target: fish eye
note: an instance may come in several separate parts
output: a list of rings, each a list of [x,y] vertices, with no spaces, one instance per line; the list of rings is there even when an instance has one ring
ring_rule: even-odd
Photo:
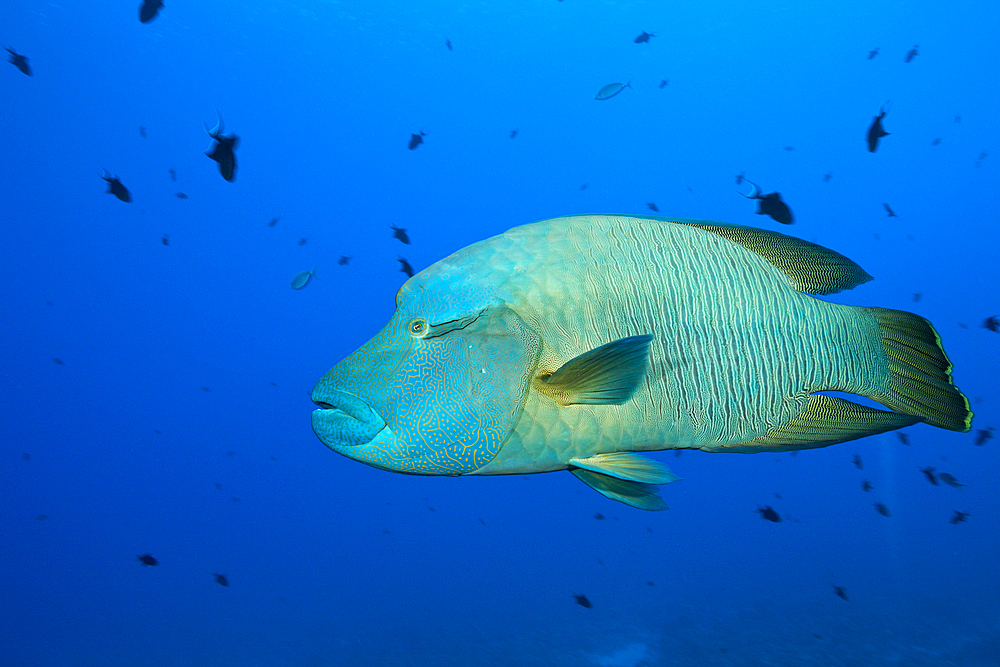
[[[418,335],[425,333],[427,329],[427,325],[426,321],[421,318],[416,318],[410,322],[409,326],[409,330],[411,334]]]

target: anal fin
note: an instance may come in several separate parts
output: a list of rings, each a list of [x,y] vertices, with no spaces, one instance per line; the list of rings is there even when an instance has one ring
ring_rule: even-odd
[[[824,447],[905,427],[923,421],[920,417],[872,408],[831,396],[810,394],[806,410],[789,422],[751,440],[742,443],[712,447],[702,447],[702,451],[724,451],[749,453],[765,451],[785,451]]]
[[[602,453],[584,458],[574,458],[569,461],[571,465],[623,480],[658,485],[671,483],[682,479],[670,471],[669,467],[664,464],[635,453],[625,452]]]

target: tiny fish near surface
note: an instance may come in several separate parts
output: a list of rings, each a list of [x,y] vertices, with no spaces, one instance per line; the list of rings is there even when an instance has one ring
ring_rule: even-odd
[[[705,221],[633,216],[567,216],[522,226],[466,247],[412,276],[396,293],[396,313],[376,336],[325,374],[313,388],[312,428],[320,440],[333,451],[383,470],[422,475],[497,475],[568,471],[606,497],[646,510],[666,509],[657,486],[678,480],[665,464],[642,457],[641,452],[671,449],[697,449],[710,452],[778,452],[823,447],[924,422],[946,430],[969,431],[972,417],[967,399],[951,382],[951,368],[936,331],[926,319],[904,311],[837,304],[814,298],[852,288],[872,278],[845,256],[809,242],[767,230]],[[818,392],[856,393],[887,406],[884,411]]]

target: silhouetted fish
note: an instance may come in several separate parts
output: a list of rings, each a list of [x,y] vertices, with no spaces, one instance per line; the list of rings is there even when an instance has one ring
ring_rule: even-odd
[[[510,134],[509,137],[510,139],[514,139],[518,135],[518,131],[517,129],[513,129]]]
[[[868,59],[870,60],[874,58],[879,52],[879,47],[876,47],[876,48],[870,51],[868,55]]]
[[[638,44],[641,43],[648,43],[651,37],[653,37],[656,35],[643,31],[639,36],[634,39],[634,43]]]
[[[239,145],[240,138],[236,134],[224,135],[224,125],[221,113],[217,112],[218,116],[218,122],[216,127],[210,130],[205,123],[205,128],[209,135],[216,143],[205,153],[209,158],[218,163],[220,173],[226,181],[233,182],[237,168],[237,162],[235,156],[235,151]]]
[[[173,182],[177,182],[177,177],[175,169],[171,168],[168,171],[170,175]]]
[[[144,566],[158,566],[158,560],[150,554],[147,553],[143,555],[137,555],[137,560]]]
[[[602,513],[598,512],[594,515],[594,519],[599,520],[603,520],[606,518]]]
[[[213,573],[213,578],[214,576],[216,582],[222,586],[227,587],[230,585],[227,577],[225,574]]]
[[[5,47],[5,49],[10,55],[8,61],[20,70],[24,74],[28,76],[33,76],[33,71],[28,62],[29,59],[23,55],[19,54],[13,49],[9,47]]]
[[[587,597],[583,594],[572,594],[572,596],[575,600],[577,604],[588,609],[592,608],[592,604]]]
[[[613,83],[606,85],[599,90],[595,96],[594,100],[606,100],[618,94],[626,87],[631,88],[630,82],[625,84],[617,83]]]
[[[290,284],[292,289],[299,290],[304,288],[312,278],[316,278],[315,273],[315,267],[310,271],[301,272],[295,275]]]
[[[414,274],[414,270],[406,259],[399,255],[397,260],[400,264],[400,271],[405,273],[407,276],[412,277]]]
[[[950,524],[955,525],[966,522],[968,517],[971,516],[970,514],[955,510],[953,510],[954,514],[949,521]]]
[[[274,227],[279,222],[280,218],[280,216],[274,216],[267,224],[268,227]]]
[[[190,198],[190,197],[183,192],[177,192],[176,191],[175,196],[179,199],[185,200]]]
[[[62,360],[58,358],[52,358],[53,362],[57,364],[58,365],[65,365],[65,362]]]
[[[793,215],[789,208],[781,198],[780,193],[776,192],[770,193],[762,196],[758,186],[744,177],[742,180],[750,184],[752,188],[751,193],[746,195],[740,194],[749,199],[754,199],[758,200],[758,209],[755,214],[762,215],[767,215],[776,221],[782,224],[793,224],[794,220]]]
[[[165,4],[160,0],[143,0],[143,1],[139,9],[139,19],[141,23],[149,23],[157,17],[159,11]]]
[[[978,429],[975,442],[973,443],[977,446],[984,446],[988,441],[994,437],[993,430],[994,432],[994,427],[988,427],[985,429]]]
[[[949,473],[941,473],[937,474],[941,481],[950,486],[956,488],[960,488],[966,486],[966,485],[959,482],[954,476]]]
[[[882,125],[882,120],[887,113],[886,105],[888,102],[880,108],[880,113],[873,120],[867,134],[867,141],[869,152],[875,152],[878,146],[881,137],[889,135],[884,129]]]
[[[889,204],[887,203],[883,203],[884,208],[887,212],[887,217],[899,217],[893,210]]]
[[[665,79],[660,81],[659,88],[662,89],[668,85],[669,81],[669,80]]]
[[[925,468],[921,468],[920,470],[926,477],[930,483],[936,486],[939,485],[937,478],[935,476],[934,471],[936,470],[935,467],[929,467]]]
[[[908,434],[901,432],[896,432],[897,437],[903,445],[910,445]]]
[[[863,468],[863,464],[861,458],[857,453],[852,456],[852,462],[859,470]]]
[[[308,241],[308,238],[304,237],[300,238],[296,245],[301,246],[299,247],[306,245]]]
[[[777,523],[782,521],[780,516],[771,506],[767,505],[763,507],[758,506],[756,512],[760,514],[762,518],[768,521]]]
[[[881,503],[874,503],[874,506],[878,512],[880,514],[885,517],[890,517],[891,515],[889,510],[885,504]]]
[[[828,182],[831,180],[832,176],[832,172],[828,172],[828,173],[824,175],[824,182]]]
[[[394,226],[390,225],[393,232],[392,236],[400,241],[405,244],[410,244],[410,240],[406,232],[406,228],[398,228]]]
[[[909,63],[918,55],[919,55],[918,51],[919,45],[915,45],[907,54],[905,58],[905,63]]]
[[[418,134],[411,134],[411,138],[408,145],[409,150],[413,150],[415,149],[424,142],[423,137],[427,135],[422,131]]]
[[[844,588],[839,586],[833,585],[834,591],[837,596],[846,601],[848,601],[848,597]]]
[[[862,480],[861,486],[863,491],[868,492],[870,492],[873,488],[872,484],[867,480]]]
[[[128,189],[124,186],[116,175],[112,177],[110,173],[106,170],[101,170],[105,173],[101,177],[104,181],[108,183],[108,188],[105,192],[112,194],[122,202],[129,203],[132,201],[131,195]]]
[[[990,316],[985,318],[981,326],[991,331],[1000,333],[1000,318],[997,316]]]
[[[935,146],[939,145],[941,143],[942,139],[940,138],[936,138],[932,141],[932,145]]]
[[[659,212],[659,209],[657,205],[653,202],[647,202],[647,207],[651,210],[655,212]]]
[[[162,238],[161,236],[161,241],[162,245],[167,246],[169,246],[169,238],[168,234],[163,234]]]
[[[453,51],[452,43],[451,43],[450,39],[446,39],[445,45],[449,51]]]
[[[338,265],[348,265],[352,257],[348,256],[341,255],[338,261]]]
[[[147,138],[146,129],[144,126],[139,126],[139,130],[141,138]]]

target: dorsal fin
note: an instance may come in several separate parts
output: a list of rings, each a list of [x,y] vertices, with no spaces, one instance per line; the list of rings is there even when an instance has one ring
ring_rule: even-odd
[[[837,252],[802,239],[763,229],[697,220],[676,220],[656,218],[663,221],[693,226],[718,235],[738,244],[758,254],[787,275],[796,290],[817,295],[827,295],[850,289],[869,281],[873,278],[853,261]]]

